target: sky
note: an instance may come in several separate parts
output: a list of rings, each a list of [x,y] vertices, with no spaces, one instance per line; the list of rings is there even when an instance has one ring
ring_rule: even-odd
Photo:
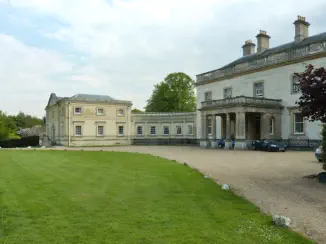
[[[305,1],[301,0],[150,0],[0,0],[0,110],[14,115],[20,111],[39,117],[43,117],[50,94],[55,93],[59,96],[71,96],[80,93],[107,95],[119,99],[132,101],[135,108],[142,109],[150,96],[154,85],[163,80],[166,75],[173,72],[184,72],[195,79],[197,74],[216,69],[229,63],[242,56],[242,44],[249,39],[256,43],[256,36],[261,28],[271,36],[270,43],[271,47],[294,41],[294,22],[298,15],[305,16],[310,25],[310,35],[326,32],[326,22],[323,15],[326,11],[326,0]]]

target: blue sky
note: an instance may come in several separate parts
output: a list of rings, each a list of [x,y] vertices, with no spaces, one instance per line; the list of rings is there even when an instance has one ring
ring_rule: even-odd
[[[196,74],[218,68],[242,56],[241,47],[245,40],[252,39],[255,43],[255,36],[260,29],[266,30],[271,37],[271,47],[294,40],[294,21],[299,13],[311,23],[310,30],[311,35],[326,31],[326,25],[323,14],[326,10],[326,1],[316,0],[310,2],[290,0],[180,0],[176,1],[142,0],[68,0],[0,0],[0,109],[12,114],[22,111],[38,116],[42,116],[50,93],[54,92],[59,96],[71,96],[78,93],[88,93],[109,95],[118,99],[131,100],[135,107],[142,109],[150,95],[154,84],[160,82],[168,73],[181,71],[185,72],[195,79]]]

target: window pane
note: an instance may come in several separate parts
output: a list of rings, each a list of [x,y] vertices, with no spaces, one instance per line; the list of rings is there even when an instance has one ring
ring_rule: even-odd
[[[275,119],[271,118],[269,124],[269,133],[272,134],[273,134],[274,130],[274,120]]]
[[[151,135],[155,135],[156,133],[156,127],[155,126],[151,126],[150,129],[150,133]]]
[[[164,132],[163,130],[164,135],[168,135],[169,133],[169,127],[168,126],[164,126]]]
[[[119,135],[123,135],[124,133],[124,127],[123,126],[119,126],[118,129]]]
[[[193,134],[193,129],[192,125],[188,125],[188,134],[191,135]]]
[[[77,114],[81,113],[81,108],[80,107],[76,107],[75,110],[76,115]]]
[[[104,133],[104,127],[102,126],[98,126],[98,135],[103,135]]]
[[[81,126],[76,126],[75,129],[75,135],[77,136],[81,136]]]
[[[206,92],[205,95],[205,101],[209,101],[212,100],[212,92]]]
[[[182,133],[182,131],[181,126],[177,126],[176,129],[177,127],[177,135],[183,134]]]
[[[138,135],[142,135],[143,134],[142,127],[143,126],[138,126],[137,129],[137,133]]]
[[[97,114],[101,115],[104,114],[104,109],[100,108],[98,109],[97,110]]]

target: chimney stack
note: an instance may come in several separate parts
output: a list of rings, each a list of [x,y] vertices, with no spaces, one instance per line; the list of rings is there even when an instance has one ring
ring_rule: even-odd
[[[297,19],[294,23],[295,27],[295,42],[300,42],[302,41],[309,36],[309,27],[310,25],[307,21],[306,23],[305,17],[300,16],[299,15]]]
[[[257,40],[257,52],[260,53],[264,51],[269,48],[269,41],[270,37],[271,36],[267,35],[267,32],[263,30],[260,30],[260,33],[256,36]]]
[[[257,46],[253,43],[252,42],[251,40],[248,40],[244,42],[246,43],[242,46],[243,50],[243,56],[251,55],[251,54],[255,53],[255,46]]]

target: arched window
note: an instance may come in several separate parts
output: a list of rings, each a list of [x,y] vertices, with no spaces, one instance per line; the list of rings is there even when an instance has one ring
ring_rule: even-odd
[[[274,119],[272,116],[269,121],[269,133],[270,135],[274,135]]]

